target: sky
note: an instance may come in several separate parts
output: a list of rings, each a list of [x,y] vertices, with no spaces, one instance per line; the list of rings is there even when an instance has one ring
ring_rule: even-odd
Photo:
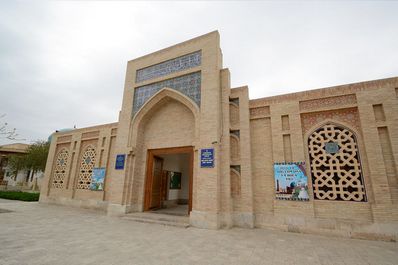
[[[232,87],[248,85],[250,99],[350,83],[398,76],[398,2],[368,1],[287,1],[179,2],[149,2],[37,1],[0,1],[0,125],[6,122],[9,129],[16,128],[19,135],[17,141],[6,140],[0,134],[0,144],[19,142],[31,143],[36,140],[45,139],[57,129],[76,127],[80,128],[117,121],[121,105],[127,61],[215,30],[220,32],[224,66],[230,70]]]

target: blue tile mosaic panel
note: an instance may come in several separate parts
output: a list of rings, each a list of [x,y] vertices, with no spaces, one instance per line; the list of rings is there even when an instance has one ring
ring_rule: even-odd
[[[201,50],[193,53],[182,56],[154,65],[144,68],[140,69],[136,71],[136,83],[155,78],[171,74],[172,73],[184,70],[195,67],[201,65]]]
[[[162,89],[166,87],[176,90],[180,92],[190,98],[200,107],[201,95],[201,72],[194,72],[196,73],[189,74],[166,80],[135,88],[134,92],[133,107],[133,116],[137,113],[140,108],[144,105],[146,101],[156,93]]]

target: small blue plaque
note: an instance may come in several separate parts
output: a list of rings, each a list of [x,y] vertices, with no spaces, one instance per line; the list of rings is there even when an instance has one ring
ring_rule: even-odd
[[[123,170],[124,168],[125,160],[125,156],[127,155],[123,154],[119,154],[116,156],[115,169],[118,170]]]
[[[327,142],[329,143],[325,143],[325,151],[330,154],[335,154],[339,152],[339,147],[338,143],[334,142]]]
[[[201,168],[213,168],[214,166],[214,148],[211,148],[207,149],[201,149],[201,153],[200,162]]]

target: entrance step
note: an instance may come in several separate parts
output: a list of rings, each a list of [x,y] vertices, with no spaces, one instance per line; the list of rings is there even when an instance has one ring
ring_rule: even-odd
[[[128,220],[145,223],[151,223],[178,227],[185,228],[189,227],[189,217],[187,216],[181,216],[162,214],[158,213],[142,212],[137,212],[139,213],[133,213],[127,214],[121,218],[127,220]]]

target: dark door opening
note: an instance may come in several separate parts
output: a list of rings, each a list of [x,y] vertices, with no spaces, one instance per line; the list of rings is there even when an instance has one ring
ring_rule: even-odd
[[[148,150],[146,180],[145,188],[144,207],[144,211],[151,211],[156,210],[156,212],[175,215],[188,215],[192,209],[192,189],[193,167],[193,147],[188,147],[181,147],[158,149],[152,149]]]

